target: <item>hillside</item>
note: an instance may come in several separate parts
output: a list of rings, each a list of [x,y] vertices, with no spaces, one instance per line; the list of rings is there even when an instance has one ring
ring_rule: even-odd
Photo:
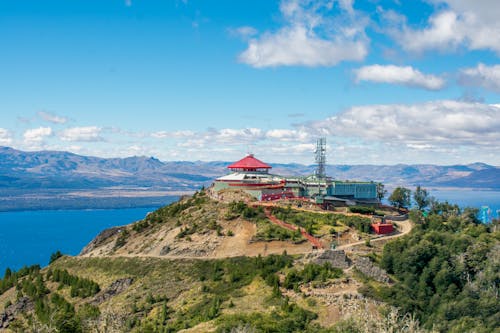
[[[492,332],[500,323],[497,289],[500,270],[497,253],[500,246],[500,233],[491,227],[479,226],[470,213],[448,204],[434,205],[425,219],[415,210],[411,215],[417,226],[412,231],[410,221],[399,222],[397,234],[382,238],[367,232],[365,216],[342,210],[324,212],[315,207],[288,201],[264,206],[237,192],[226,193],[223,201],[213,200],[205,190],[151,213],[136,224],[104,230],[76,257],[53,255],[49,267],[42,269],[35,266],[15,272],[8,271],[0,282],[0,328],[8,332],[294,332],[429,332]],[[327,247],[334,239],[343,250],[311,251],[310,243],[299,234],[273,225],[269,215],[308,230]]]
[[[163,204],[161,198],[165,196],[175,196],[191,193],[202,186],[207,186],[217,177],[227,173],[226,167],[230,162],[217,161],[213,162],[163,162],[152,157],[102,158],[82,156],[66,152],[43,151],[37,152],[24,152],[0,146],[0,210],[49,208],[116,207],[124,207],[144,205],[146,197]],[[389,186],[398,185],[412,186],[418,184],[428,187],[451,187],[489,189],[500,189],[500,168],[480,163],[466,165],[442,166],[432,165],[327,165],[327,173],[337,179],[362,180],[371,180],[384,183]],[[272,173],[287,175],[307,175],[314,172],[314,165],[286,164],[273,164]],[[52,207],[56,202],[61,206]]]

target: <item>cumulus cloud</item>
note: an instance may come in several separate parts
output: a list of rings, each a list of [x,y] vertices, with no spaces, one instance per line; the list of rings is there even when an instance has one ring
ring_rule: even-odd
[[[65,124],[68,120],[68,118],[61,116],[55,114],[50,112],[44,111],[40,111],[36,114],[43,120],[51,123],[58,124]]]
[[[432,0],[438,11],[429,17],[426,28],[413,28],[407,25],[406,19],[389,11],[382,13],[392,27],[389,31],[405,50],[419,52],[430,50],[448,51],[456,49],[461,45],[471,50],[490,49],[500,55],[500,22],[498,18],[500,14],[500,7],[496,0],[477,0],[473,1],[463,0]]]
[[[174,138],[184,138],[191,137],[195,135],[195,132],[188,130],[182,130],[180,131],[175,131],[171,132],[165,131],[161,131],[155,132],[151,134],[152,137],[157,139]]]
[[[12,142],[12,137],[10,131],[6,130],[8,129],[0,128],[0,145],[10,145]]]
[[[219,130],[211,129],[204,135],[205,139],[209,140],[213,140],[218,143],[227,144],[232,144],[244,142],[252,142],[263,138],[263,132],[261,129],[257,128],[234,129],[230,128],[225,128]]]
[[[302,141],[307,140],[311,137],[306,132],[298,130],[282,129],[271,129],[273,130],[269,130],[265,133],[266,138],[274,140],[283,141]]]
[[[365,66],[354,71],[356,82],[364,81],[368,81],[393,84],[423,88],[429,90],[439,90],[443,88],[446,82],[441,78],[434,75],[424,74],[410,66],[381,65],[375,64],[377,65]]]
[[[282,0],[280,7],[280,11],[285,22],[284,26],[273,32],[267,31],[256,38],[250,39],[247,49],[239,55],[239,61],[257,68],[283,66],[333,66],[342,61],[359,61],[364,59],[368,52],[368,39],[364,30],[368,22],[366,18],[352,8],[352,1],[344,0],[334,1]]]
[[[92,126],[85,127],[78,127],[68,128],[62,131],[59,135],[60,139],[64,141],[71,141],[90,142],[94,142],[103,141],[103,139],[100,135],[102,130],[100,127]]]
[[[481,63],[477,67],[473,68],[468,68],[461,70],[459,79],[459,83],[464,85],[473,86],[479,86],[496,92],[500,92],[500,65],[488,66]]]
[[[304,130],[308,130],[312,133],[321,133],[325,135],[331,135],[360,138],[369,141],[409,145],[414,148],[424,148],[428,145],[437,146],[441,145],[484,146],[497,146],[500,141],[500,106],[486,104],[444,100],[418,104],[405,104],[371,105],[353,107],[339,114],[321,121],[304,124]]]
[[[25,131],[23,135],[25,143],[38,143],[42,142],[44,138],[51,136],[53,133],[52,128],[48,127],[38,127],[40,128],[30,129]]]

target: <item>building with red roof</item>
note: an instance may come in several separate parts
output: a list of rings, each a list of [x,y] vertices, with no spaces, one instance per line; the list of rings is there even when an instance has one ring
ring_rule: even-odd
[[[314,199],[318,203],[322,203],[325,207],[334,205],[379,204],[376,195],[376,184],[372,182],[363,182],[333,181],[330,177],[319,178],[315,175],[307,177],[285,177],[269,173],[271,166],[256,158],[252,153],[237,161],[227,166],[231,173],[216,179],[213,185],[213,190],[216,192],[227,189],[237,189],[245,191],[259,200],[266,201],[284,198],[301,197]]]
[[[272,168],[271,166],[259,160],[259,159],[255,158],[253,154],[250,154],[242,159],[228,166],[227,168],[235,172],[268,172],[268,170]]]

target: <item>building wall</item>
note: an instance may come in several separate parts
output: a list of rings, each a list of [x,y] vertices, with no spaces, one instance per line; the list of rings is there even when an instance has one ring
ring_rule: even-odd
[[[357,185],[355,189],[355,194],[354,194],[356,199],[373,199],[377,197],[376,190],[376,184],[372,183],[369,183],[365,184],[355,184]]]
[[[352,197],[356,199],[376,199],[376,183],[359,183],[337,182],[333,182],[328,189],[328,195],[335,196]]]
[[[309,183],[311,184],[298,184],[296,183],[290,184],[290,188],[285,185],[285,191],[292,191],[294,196],[299,197],[313,197],[318,194],[332,196],[336,196],[355,199],[376,199],[376,183],[365,183],[343,182],[337,181],[335,182],[322,183],[318,188],[318,184]],[[218,191],[229,188],[240,189],[247,191],[250,194],[260,200],[264,189],[260,190],[253,190],[243,187],[242,188],[230,186],[225,182],[216,182],[214,184],[214,190]],[[275,192],[275,189],[264,190],[266,194]],[[282,192],[282,189],[277,190]]]

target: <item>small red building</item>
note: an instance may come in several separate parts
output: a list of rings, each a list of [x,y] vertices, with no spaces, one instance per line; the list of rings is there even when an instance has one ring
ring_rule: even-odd
[[[389,234],[393,232],[394,230],[393,224],[389,223],[374,223],[371,225],[376,234]]]

